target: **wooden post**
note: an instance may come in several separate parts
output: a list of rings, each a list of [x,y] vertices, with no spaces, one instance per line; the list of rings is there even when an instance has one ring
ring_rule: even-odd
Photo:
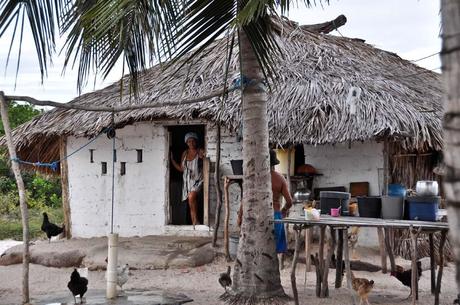
[[[388,193],[389,173],[389,148],[388,139],[385,135],[384,142],[383,154],[384,160],[384,165],[383,172],[384,170],[383,185],[383,195],[387,195]]]
[[[203,219],[203,224],[209,226],[209,198],[210,166],[210,160],[207,156],[203,161],[203,214],[204,212]]]
[[[343,229],[338,229],[338,241],[337,248],[336,267],[336,271],[335,288],[339,288],[342,286],[343,276],[343,250],[344,242]]]
[[[421,230],[421,228],[415,229],[411,226],[410,228],[412,255],[411,259],[412,261],[411,285],[412,300],[412,304],[415,305],[418,298],[418,277],[417,256],[417,239],[419,234]]]
[[[329,296],[328,282],[328,278],[329,268],[334,251],[336,243],[335,242],[335,230],[331,227],[329,227],[330,237],[328,240],[328,250],[322,278],[322,284],[321,297],[325,298]]]
[[[306,268],[306,272],[310,272],[311,270],[311,258],[312,242],[313,228],[308,227],[305,231],[305,244]]]
[[[61,178],[62,200],[63,214],[64,218],[65,234],[66,238],[69,239],[71,238],[71,213],[69,195],[68,167],[68,163],[66,158],[67,154],[67,139],[65,136],[61,136],[59,141],[60,151],[60,174]]]
[[[322,273],[322,272],[324,264],[324,250],[325,236],[325,232],[326,228],[323,224],[321,227],[320,225],[320,234],[319,253],[319,267],[321,271],[321,275]]]
[[[295,274],[296,270],[297,262],[299,254],[300,243],[301,227],[294,227],[295,233],[295,244],[294,255],[292,263],[291,274],[290,273],[291,283],[295,305],[299,305],[298,293],[296,283],[296,278]]]
[[[436,289],[436,285],[435,264],[434,243],[434,240],[433,233],[429,233],[429,238],[430,258],[430,265],[431,285],[431,293],[434,294],[435,294]]]
[[[388,228],[384,228],[384,230],[385,236],[384,236],[386,248],[390,262],[391,272],[395,272],[396,267],[395,260],[393,250],[390,243],[390,235],[389,237],[390,231],[389,233],[390,229]]]
[[[441,285],[443,272],[444,262],[444,248],[447,234],[447,230],[443,230],[442,232],[441,230],[441,235],[440,244],[438,249],[439,253],[438,252],[439,258],[439,267],[438,271],[436,287],[435,296],[435,305],[439,305],[439,295],[441,291]]]
[[[384,236],[383,228],[379,227],[377,229],[379,244],[379,245],[381,260],[382,273],[386,274],[387,272],[387,253],[386,255]]]
[[[222,204],[222,196],[221,185],[220,170],[221,148],[221,128],[220,124],[217,124],[217,130],[216,153],[216,160],[214,176],[216,193],[217,197],[217,203],[216,208],[215,221],[213,235],[212,246],[214,247],[216,246],[218,230],[220,225],[220,219]]]
[[[345,266],[346,270],[347,286],[348,289],[352,295],[352,305],[356,305],[356,302],[355,295],[352,288],[351,270],[350,263],[349,251],[348,242],[344,242],[343,246],[344,246],[343,250],[344,252]],[[343,240],[348,240],[348,227],[347,229],[341,230],[343,235]]]
[[[318,256],[318,253],[316,253],[315,256],[311,255],[311,260],[315,266],[316,278],[316,283],[315,287],[316,297],[318,297],[319,299],[321,292],[321,275],[320,264]]]
[[[229,234],[228,230],[229,222],[229,216],[230,212],[229,203],[229,185],[230,185],[228,177],[225,176],[224,181],[224,193],[225,213],[224,234],[224,248],[226,260],[229,261],[231,260],[229,252]]]
[[[29,219],[25,188],[19,165],[16,161],[11,161],[11,165],[18,188],[23,232],[23,254],[22,291],[22,304],[28,304],[30,300],[29,295],[29,263],[30,259],[29,250]],[[8,148],[10,159],[17,159],[16,150],[13,140],[8,115],[8,105],[4,95],[3,91],[0,91],[0,112],[5,133],[6,141]]]

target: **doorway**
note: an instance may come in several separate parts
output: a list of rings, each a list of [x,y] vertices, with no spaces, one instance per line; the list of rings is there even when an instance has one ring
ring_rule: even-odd
[[[178,171],[170,162],[169,173],[169,211],[168,224],[175,225],[191,225],[190,209],[187,200],[182,200],[183,173]],[[188,132],[195,132],[198,136],[197,147],[205,149],[205,125],[177,125],[175,126],[168,126],[169,142],[169,157],[172,153],[175,161],[179,164],[182,162],[181,157],[187,146],[183,139]],[[203,202],[203,187],[202,190],[199,194],[197,211],[199,223],[203,224],[204,215]]]

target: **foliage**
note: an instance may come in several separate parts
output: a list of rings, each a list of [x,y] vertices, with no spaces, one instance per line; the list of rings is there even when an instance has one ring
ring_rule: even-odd
[[[36,210],[31,210],[29,214],[29,230],[31,238],[44,238],[46,234],[42,232],[40,228],[43,220],[42,212],[45,211],[47,212],[52,222],[61,225],[63,222],[63,212],[61,208],[51,209],[53,208],[47,208],[42,211]],[[20,216],[13,217],[11,216],[0,215],[0,240],[5,239],[9,239],[22,240],[22,225]]]
[[[13,129],[18,126],[30,120],[34,117],[44,112],[37,109],[33,106],[26,104],[19,104],[15,102],[11,102],[8,106],[8,115],[10,122],[10,127]],[[3,124],[0,120],[0,136],[3,136],[5,134]]]

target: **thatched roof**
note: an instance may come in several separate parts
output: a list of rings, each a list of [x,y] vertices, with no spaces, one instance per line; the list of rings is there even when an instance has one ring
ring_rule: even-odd
[[[270,141],[277,144],[294,143],[322,144],[349,141],[362,141],[386,136],[403,141],[404,146],[418,149],[427,148],[440,149],[442,140],[441,114],[442,110],[442,87],[439,74],[424,69],[392,53],[374,47],[360,40],[308,32],[301,28],[285,24],[279,41],[285,57],[278,60],[280,75],[279,83],[269,95],[268,115],[269,119]],[[125,105],[143,103],[180,101],[185,98],[198,97],[223,88],[223,71],[226,61],[227,38],[216,42],[190,64],[184,66],[172,77],[173,68],[165,71],[158,65],[145,72],[140,79],[142,90],[137,100],[130,96],[127,86],[123,91],[123,96],[120,102],[120,83],[116,83],[103,89],[77,97],[69,103],[97,106]],[[14,133],[20,156],[32,159],[39,158],[43,161],[58,157],[57,140],[61,135],[94,136],[110,123],[110,114],[72,110],[54,109],[17,128]],[[219,123],[234,130],[240,129],[240,91],[233,91],[221,109],[218,97],[196,104],[137,110],[116,114],[116,123],[120,127],[134,122],[164,119],[190,120],[199,118]],[[351,115],[346,100],[351,86],[360,87],[362,92],[357,104],[356,115]],[[237,73],[239,65],[236,46],[230,67],[232,79]]]

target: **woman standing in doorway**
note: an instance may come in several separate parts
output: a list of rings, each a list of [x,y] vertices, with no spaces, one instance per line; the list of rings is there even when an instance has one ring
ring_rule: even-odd
[[[181,162],[179,165],[174,159],[171,152],[171,160],[173,165],[179,172],[183,172],[182,201],[187,200],[190,208],[190,214],[193,226],[198,225],[198,196],[202,189],[203,184],[202,161],[205,156],[205,153],[203,149],[197,147],[198,135],[193,132],[189,132],[185,135],[184,140],[188,147],[182,154],[181,158]]]

